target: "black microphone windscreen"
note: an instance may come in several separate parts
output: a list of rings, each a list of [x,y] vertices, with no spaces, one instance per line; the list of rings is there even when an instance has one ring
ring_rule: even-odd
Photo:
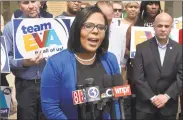
[[[114,74],[116,75],[112,75],[112,82],[113,86],[118,86],[123,85],[123,82],[121,74]]]
[[[94,79],[92,78],[86,78],[85,80],[85,84],[86,86],[90,86],[94,85]]]
[[[103,82],[102,80],[104,88],[107,88],[112,87],[112,83],[111,76],[107,74],[106,73],[103,77]]]
[[[84,85],[77,85],[76,88],[78,90],[85,88],[84,87]]]
[[[105,88],[100,88],[100,93],[104,93],[105,92]]]

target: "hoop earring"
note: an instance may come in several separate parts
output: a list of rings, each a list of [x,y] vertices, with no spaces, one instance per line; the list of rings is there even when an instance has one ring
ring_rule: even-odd
[[[141,19],[143,19],[144,13],[144,9],[141,14]]]

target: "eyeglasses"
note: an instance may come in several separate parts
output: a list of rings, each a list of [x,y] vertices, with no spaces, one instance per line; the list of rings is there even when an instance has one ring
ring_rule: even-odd
[[[105,25],[99,24],[95,25],[94,23],[87,22],[89,23],[83,23],[83,28],[88,31],[91,31],[96,27],[99,32],[105,32],[107,30],[107,26]]]
[[[114,13],[115,12],[119,11],[117,12],[123,12],[123,9],[113,9]]]

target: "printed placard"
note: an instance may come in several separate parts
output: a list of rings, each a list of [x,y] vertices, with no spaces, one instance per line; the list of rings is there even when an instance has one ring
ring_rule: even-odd
[[[75,17],[61,16],[63,17],[59,17],[59,18],[66,19],[70,19],[70,26],[71,26],[75,18]],[[57,19],[58,19],[58,18],[57,17]]]
[[[61,51],[67,48],[67,45],[71,23],[71,19],[67,18],[31,18],[33,19],[28,18],[24,19],[13,19],[13,28],[14,32],[13,38],[14,44],[14,59],[27,59],[35,57],[41,49],[43,52],[43,57],[48,57]]]
[[[137,45],[147,40],[152,38],[153,36],[154,38],[154,29],[151,27],[142,27],[132,26],[131,33],[131,37],[130,52],[130,58],[134,58],[135,57],[136,49],[136,45]],[[178,42],[179,38],[179,30],[177,29],[172,29],[170,34],[169,37],[173,40],[177,42]]]
[[[6,46],[5,37],[3,36],[0,37],[1,51],[1,62],[0,60],[1,66],[1,73],[10,73],[10,71],[9,60]]]
[[[178,18],[174,18],[173,27],[176,29],[182,29],[182,16]]]
[[[183,38],[182,32],[183,34],[183,29],[180,29],[179,32],[179,44],[183,44],[183,39],[182,36]]]
[[[9,117],[10,109],[11,98],[12,92],[12,88],[10,87],[4,86],[0,86],[0,117],[3,118],[8,118]]]

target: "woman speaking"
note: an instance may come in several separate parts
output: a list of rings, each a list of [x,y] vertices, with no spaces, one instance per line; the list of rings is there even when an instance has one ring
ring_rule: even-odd
[[[48,119],[78,119],[77,106],[73,105],[72,91],[76,90],[76,84],[83,84],[87,78],[93,78],[96,86],[103,87],[102,79],[98,79],[107,74],[111,75],[120,73],[116,57],[111,53],[107,52],[109,43],[108,38],[109,34],[108,29],[108,25],[107,20],[105,16],[99,8],[91,6],[93,7],[88,7],[80,11],[76,16],[71,28],[69,36],[68,44],[68,48],[57,54],[49,58],[45,67],[42,75],[41,86],[41,96],[42,108],[44,113]],[[119,107],[117,103],[115,103],[116,112],[117,116],[119,112]],[[105,113],[103,119],[107,119],[110,118],[109,113]],[[96,119],[101,117],[100,116],[96,116]],[[87,109],[86,112],[87,115]]]

